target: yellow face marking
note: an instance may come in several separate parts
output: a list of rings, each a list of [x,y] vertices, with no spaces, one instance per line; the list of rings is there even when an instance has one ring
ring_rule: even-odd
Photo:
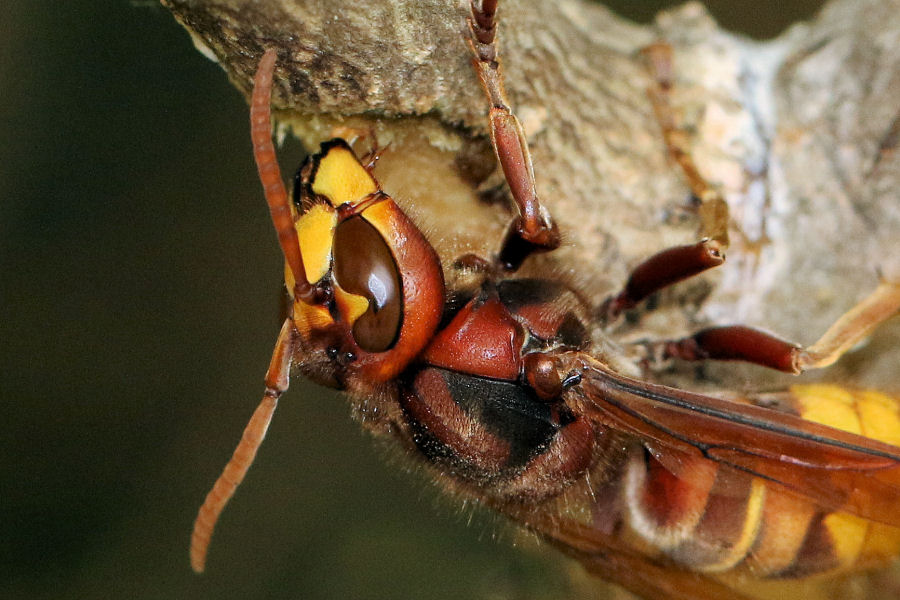
[[[312,189],[315,193],[326,196],[335,207],[345,203],[355,203],[379,190],[376,182],[360,163],[354,153],[348,148],[341,146],[334,146],[320,159],[312,183]]]
[[[850,391],[835,385],[813,384],[791,386],[791,392],[798,398],[802,418],[811,421],[855,434],[863,434],[859,416],[855,408],[853,395]]]
[[[369,300],[365,297],[349,293],[344,290],[335,284],[333,288],[334,293],[334,297],[340,314],[344,322],[351,326],[355,323],[358,318],[364,314],[369,307]]]
[[[337,214],[331,207],[321,204],[316,204],[300,217],[295,226],[298,234],[304,269],[309,282],[314,283],[320,280],[327,272],[330,267],[332,243],[337,222]]]
[[[333,324],[334,322],[326,306],[307,304],[298,300],[293,307],[293,321],[295,326],[303,338],[309,337],[310,332],[322,330]]]

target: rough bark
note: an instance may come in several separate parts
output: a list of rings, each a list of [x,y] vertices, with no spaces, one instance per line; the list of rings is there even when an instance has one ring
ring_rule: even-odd
[[[659,309],[623,332],[625,337],[676,336],[710,323],[742,323],[762,327],[802,343],[812,343],[837,317],[876,286],[878,273],[900,279],[900,155],[894,150],[900,135],[900,0],[834,0],[812,22],[797,24],[775,40],[761,43],[721,30],[698,2],[661,15],[651,27],[623,21],[598,4],[577,0],[534,2],[511,0],[501,3],[499,40],[509,94],[531,141],[538,191],[565,233],[565,246],[531,268],[551,269],[576,282],[598,300],[619,285],[636,262],[665,247],[695,240],[697,225],[684,179],[667,155],[646,91],[650,81],[637,51],[657,39],[674,46],[676,86],[673,99],[702,173],[724,192],[731,208],[733,242],[726,264],[716,272],[662,295]],[[329,136],[335,124],[374,129],[391,148],[377,171],[387,190],[407,206],[447,257],[467,250],[490,254],[510,214],[504,203],[488,206],[474,192],[474,183],[486,189],[497,182],[485,133],[487,107],[464,44],[466,2],[390,0],[316,2],[297,0],[163,0],[207,55],[217,60],[244,94],[263,48],[277,47],[279,58],[274,104],[279,116],[309,148]],[[900,325],[895,318],[863,348],[820,377],[899,390],[896,370],[900,354]],[[757,369],[728,365],[705,368],[706,382],[749,388],[772,387],[788,381]],[[703,386],[692,369],[669,375],[671,381]]]

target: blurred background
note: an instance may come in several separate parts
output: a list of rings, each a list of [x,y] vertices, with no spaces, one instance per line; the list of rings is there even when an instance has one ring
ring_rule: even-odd
[[[465,512],[439,497],[430,484],[384,457],[350,420],[342,398],[296,380],[283,401],[257,463],[220,523],[205,576],[194,576],[187,563],[188,536],[198,506],[233,449],[263,389],[262,380],[278,329],[282,264],[251,160],[245,101],[229,85],[221,70],[194,50],[186,33],[157,2],[4,0],[0,34],[0,403],[0,598],[316,598],[549,598],[569,595],[563,566],[552,567],[533,550],[512,548],[515,536],[487,515]],[[774,36],[793,21],[813,15],[819,0],[709,1],[709,8],[725,26],[758,37]],[[644,21],[673,2],[618,0],[606,3],[621,14]],[[281,156],[292,171],[303,153],[290,144]]]

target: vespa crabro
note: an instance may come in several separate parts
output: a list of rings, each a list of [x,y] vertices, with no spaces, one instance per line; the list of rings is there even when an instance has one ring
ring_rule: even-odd
[[[394,436],[413,455],[439,473],[451,491],[490,506],[581,561],[591,571],[647,598],[741,598],[754,596],[754,584],[844,573],[884,564],[900,552],[900,413],[897,399],[879,393],[820,384],[794,386],[782,392],[751,395],[694,393],[638,379],[656,360],[732,360],[797,374],[830,365],[900,309],[900,283],[887,281],[838,320],[818,341],[807,348],[738,324],[705,329],[685,338],[643,343],[639,365],[601,341],[622,315],[662,289],[722,264],[729,244],[727,203],[700,174],[678,136],[669,105],[671,57],[665,44],[654,45],[644,52],[657,81],[649,93],[667,146],[700,204],[699,242],[665,250],[637,265],[619,293],[595,306],[566,281],[516,275],[531,255],[554,251],[560,244],[560,231],[537,194],[527,140],[505,94],[496,41],[496,0],[473,0],[468,24],[473,63],[490,103],[489,129],[494,150],[517,212],[494,258],[465,255],[450,265],[442,264],[430,242],[381,187],[374,173],[379,147],[360,158],[346,139],[329,140],[299,168],[292,200],[282,181],[271,139],[270,98],[276,53],[267,49],[258,65],[251,102],[251,133],[258,170],[286,264],[285,279],[291,302],[266,375],[266,391],[234,454],[198,512],[191,541],[191,565],[202,572],[216,520],[253,461],[280,396],[287,390],[291,366],[318,383],[346,391],[360,420],[370,429]],[[475,284],[447,286],[446,271],[466,270]]]

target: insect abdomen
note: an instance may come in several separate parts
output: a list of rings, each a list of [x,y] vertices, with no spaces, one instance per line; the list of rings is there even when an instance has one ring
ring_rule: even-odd
[[[855,570],[882,565],[900,552],[900,529],[820,506],[813,501],[765,480],[722,467],[702,458],[686,457],[663,464],[646,451],[630,458],[623,477],[625,516],[629,529],[650,546],[689,568],[704,572],[747,571],[756,577],[791,578],[832,571]],[[758,399],[812,421],[896,445],[900,439],[900,417],[898,400],[874,391],[851,390],[832,385],[802,385],[782,394],[762,396]],[[677,475],[672,472],[677,463]]]

